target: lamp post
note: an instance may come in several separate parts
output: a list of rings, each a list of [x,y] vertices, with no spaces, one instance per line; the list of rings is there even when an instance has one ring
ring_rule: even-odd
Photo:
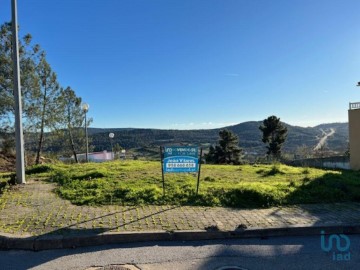
[[[114,133],[109,133],[109,137],[111,146],[111,149],[113,160],[114,158],[113,145],[112,140],[114,137]]]
[[[87,113],[89,109],[89,105],[87,103],[83,103],[82,105],[82,109],[85,114],[85,129],[86,145],[86,162],[88,162],[88,139],[87,122]]]
[[[17,0],[12,0],[12,28],[13,62],[13,69],[14,85],[13,89],[15,101],[15,126],[16,148],[16,175],[17,183],[22,184],[26,183],[25,179],[24,146],[23,136],[22,117],[21,87],[20,82],[20,69],[19,58],[18,35],[17,8]]]

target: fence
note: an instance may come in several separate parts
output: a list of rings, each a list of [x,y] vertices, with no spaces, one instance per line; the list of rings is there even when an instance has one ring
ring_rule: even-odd
[[[332,156],[334,157],[317,158],[301,159],[285,162],[289,165],[295,166],[310,167],[322,168],[337,169],[345,169],[349,170],[350,168],[350,160],[348,156]]]

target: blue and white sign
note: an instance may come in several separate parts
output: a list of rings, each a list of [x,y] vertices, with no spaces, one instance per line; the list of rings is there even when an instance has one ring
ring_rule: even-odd
[[[198,147],[184,147],[178,146],[180,147],[164,147],[164,153],[163,168],[165,173],[178,173],[182,172],[186,173],[191,172],[198,172],[199,165],[198,162]]]

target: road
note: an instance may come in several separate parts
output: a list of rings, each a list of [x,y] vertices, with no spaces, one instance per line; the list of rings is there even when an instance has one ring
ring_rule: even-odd
[[[182,242],[154,242],[131,244],[112,245],[62,250],[50,250],[38,252],[24,251],[0,251],[1,270],[30,269],[42,270],[87,269],[92,266],[103,266],[113,264],[134,264],[138,269],[149,270],[173,269],[180,270],[197,269],[214,270],[227,265],[238,266],[248,270],[263,269],[360,269],[360,235],[348,235],[351,242],[350,249],[350,261],[333,261],[333,253],[336,249],[335,243],[332,251],[328,252],[322,251],[320,243],[320,236],[295,237],[275,237],[267,239],[249,239]],[[325,241],[329,240],[328,235]]]
[[[320,150],[323,145],[325,144],[327,139],[335,133],[335,130],[332,128],[329,129],[331,130],[327,133],[323,130],[321,130],[323,134],[322,133],[323,138],[322,136],[321,138],[316,146],[315,145],[314,151]]]

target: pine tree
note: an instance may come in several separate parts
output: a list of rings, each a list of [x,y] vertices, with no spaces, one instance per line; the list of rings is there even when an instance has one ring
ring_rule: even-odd
[[[62,115],[61,114],[60,89],[56,74],[52,70],[50,66],[45,57],[45,53],[43,53],[38,64],[35,69],[38,80],[35,97],[31,106],[31,110],[32,112],[31,117],[35,127],[39,134],[36,152],[36,156],[35,163],[38,164],[40,163],[40,157],[44,141],[44,135],[45,129],[49,130],[53,130],[56,126],[61,120]]]
[[[281,154],[281,149],[286,139],[287,135],[287,128],[280,122],[280,118],[278,118],[275,116],[269,116],[268,118],[263,120],[263,123],[259,128],[263,133],[262,141],[267,144],[268,144],[267,149],[268,149],[267,154],[267,155],[271,156],[276,159],[280,158]]]
[[[209,152],[205,155],[205,159],[207,163],[216,163],[215,150],[215,148],[212,144],[209,149]]]
[[[0,108],[0,137],[4,140],[8,141],[14,140],[14,109],[15,103],[13,85],[13,66],[12,43],[12,36],[11,23],[5,23],[0,26]],[[36,44],[32,44],[32,38],[30,34],[26,34],[23,38],[19,39],[19,57],[21,77],[21,87],[23,115],[23,125],[25,134],[29,130],[28,120],[32,112],[30,107],[33,102],[35,86],[37,82],[37,78],[35,72],[36,62],[41,54],[40,46]],[[28,136],[24,136],[26,141]]]
[[[61,95],[59,100],[61,104],[62,113],[61,111],[62,118],[60,122],[61,131],[65,132],[68,135],[62,134],[63,137],[67,137],[71,151],[75,159],[75,162],[78,163],[77,155],[77,151],[80,147],[78,146],[74,137],[84,137],[81,127],[84,120],[84,113],[81,107],[81,98],[76,96],[76,94],[69,86],[65,89],[61,89]]]
[[[0,72],[0,124],[3,125],[4,121],[10,125],[8,119],[12,119],[12,115],[14,110],[13,83],[13,73],[12,42],[12,38],[11,23],[6,23],[0,26],[0,66],[1,64]],[[29,110],[29,106],[32,102],[35,86],[37,82],[37,78],[35,72],[36,63],[41,54],[40,46],[36,44],[32,45],[32,38],[30,34],[26,34],[23,38],[19,40],[19,58],[21,74],[21,86],[23,106],[23,111],[25,119],[31,112]]]
[[[229,130],[221,130],[219,133],[219,142],[215,147],[211,146],[208,153],[205,158],[208,163],[223,164],[239,164],[240,162],[242,150],[239,146],[239,140],[237,136]]]

